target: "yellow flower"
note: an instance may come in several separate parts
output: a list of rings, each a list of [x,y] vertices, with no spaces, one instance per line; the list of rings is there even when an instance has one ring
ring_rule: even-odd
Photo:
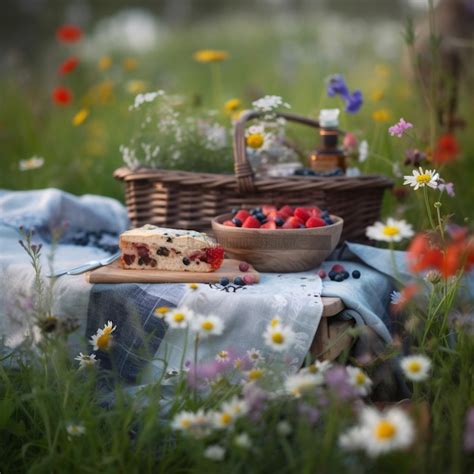
[[[200,63],[204,63],[221,62],[225,60],[229,57],[228,53],[226,51],[218,50],[206,49],[202,49],[204,50],[199,50],[194,53],[193,57],[196,61]]]
[[[387,122],[391,120],[391,116],[390,112],[386,109],[381,109],[374,111],[372,115],[373,120],[377,122]]]
[[[126,88],[129,93],[136,95],[136,94],[141,93],[145,91],[147,87],[146,82],[142,80],[132,80],[127,83],[127,84]]]
[[[138,65],[138,61],[134,58],[128,57],[129,58],[125,58],[122,62],[123,69],[126,71],[132,71],[136,69]]]
[[[99,70],[104,71],[110,68],[112,64],[112,59],[108,56],[103,56],[99,59],[98,66]]]
[[[89,115],[89,110],[86,108],[82,108],[75,114],[72,120],[72,122],[74,126],[78,126],[82,124],[86,120]]]
[[[111,346],[113,338],[112,334],[116,329],[116,328],[111,321],[108,321],[106,325],[103,328],[98,330],[95,335],[90,338],[90,344],[94,346],[94,350],[98,350],[107,351]]]
[[[263,376],[264,372],[263,370],[258,368],[254,368],[247,372],[247,379],[250,381],[254,381],[259,379]]]
[[[229,114],[233,114],[238,111],[242,109],[242,104],[241,100],[237,98],[233,98],[225,102],[224,106],[224,110]]]
[[[246,140],[247,146],[254,149],[258,149],[262,147],[264,143],[264,135],[261,133],[255,133],[247,136]]]
[[[386,78],[386,77],[390,76],[391,71],[389,67],[388,66],[383,64],[378,64],[380,65],[376,65],[375,70],[375,74],[380,77]]]
[[[381,89],[374,89],[371,94],[371,98],[373,102],[379,102],[383,99],[385,95],[383,90]]]
[[[85,107],[97,104],[106,104],[110,102],[113,98],[113,94],[114,82],[111,80],[105,80],[91,87],[84,98],[83,102]]]

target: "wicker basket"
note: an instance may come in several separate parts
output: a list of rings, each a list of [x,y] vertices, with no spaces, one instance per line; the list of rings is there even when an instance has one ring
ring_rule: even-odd
[[[217,215],[227,213],[230,209],[240,207],[249,208],[266,204],[299,206],[314,205],[329,209],[331,213],[342,217],[345,222],[341,240],[366,241],[365,228],[379,218],[384,191],[394,185],[389,179],[381,176],[339,177],[319,177],[305,176],[278,178],[256,178],[246,157],[245,128],[246,122],[261,115],[253,110],[243,114],[235,125],[234,144],[235,175],[229,175],[153,169],[146,169],[131,170],[127,168],[121,168],[115,171],[114,176],[125,183],[125,199],[130,219],[134,226],[140,226],[148,223],[160,226],[208,231],[211,229],[211,219]],[[319,122],[304,117],[282,112],[279,116],[291,121],[318,128]]]

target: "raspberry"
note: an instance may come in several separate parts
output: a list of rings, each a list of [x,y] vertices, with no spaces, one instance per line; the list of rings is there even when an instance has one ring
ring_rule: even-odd
[[[263,205],[262,208],[262,213],[266,216],[267,216],[272,212],[276,212],[277,210],[275,206],[271,205]]]
[[[234,218],[238,219],[242,222],[246,222],[245,221],[250,215],[250,214],[247,210],[241,209],[235,214]]]
[[[321,213],[321,210],[317,207],[311,207],[313,208],[308,208],[308,211],[311,217],[320,217]]]
[[[224,250],[223,248],[218,246],[219,247],[207,248],[205,250],[206,255],[205,257],[205,261],[209,264],[210,264],[213,269],[216,270],[220,267],[224,259]]]
[[[256,283],[256,280],[254,276],[255,275],[247,274],[243,276],[243,281],[246,285],[250,285]]]
[[[286,205],[279,209],[279,213],[287,217],[293,216],[293,210],[290,206]]]
[[[258,219],[257,220],[254,216],[250,216],[246,218],[242,226],[244,228],[259,228],[261,225]]]
[[[327,271],[321,270],[318,272],[318,276],[322,279],[326,278],[327,275],[326,272]]]
[[[239,270],[242,272],[247,272],[249,270],[250,266],[247,262],[241,262],[239,265]]]
[[[296,208],[294,212],[294,216],[299,218],[300,219],[304,222],[305,222],[310,218],[310,214],[305,208],[299,207],[297,208]]]
[[[345,271],[345,269],[343,265],[339,264],[335,264],[331,269],[333,271],[337,273]]]
[[[313,228],[326,226],[326,224],[324,220],[318,217],[310,217],[306,222],[306,227],[309,228]]]

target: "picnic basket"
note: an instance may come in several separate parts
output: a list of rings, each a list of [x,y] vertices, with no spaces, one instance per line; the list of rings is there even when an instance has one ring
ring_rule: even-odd
[[[344,227],[341,240],[366,241],[365,229],[379,218],[384,191],[394,185],[388,178],[376,175],[367,175],[355,177],[338,176],[332,177],[299,176],[267,178],[256,178],[246,155],[245,132],[246,122],[262,115],[259,111],[246,111],[236,123],[234,130],[234,163],[235,175],[230,175],[144,168],[132,170],[128,168],[118,168],[113,176],[125,183],[125,200],[132,225],[137,227],[147,223],[167,227],[210,231],[212,217],[229,212],[233,208],[246,208],[257,207],[264,204],[303,206],[317,205],[344,219]],[[278,113],[277,115],[289,121],[319,128],[318,121],[290,113]]]

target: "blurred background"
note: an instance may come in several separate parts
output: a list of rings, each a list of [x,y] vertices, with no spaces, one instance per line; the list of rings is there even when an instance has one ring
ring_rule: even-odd
[[[149,1],[102,0],[3,0],[0,22],[0,154],[2,161],[0,187],[10,189],[35,188],[53,186],[75,193],[96,193],[122,198],[121,185],[112,178],[112,172],[123,164],[119,147],[129,139],[131,123],[129,108],[137,93],[162,89],[173,94],[184,94],[197,109],[215,109],[220,115],[227,100],[238,97],[245,109],[257,98],[269,94],[281,95],[295,112],[317,118],[319,108],[339,106],[326,92],[326,80],[331,74],[342,73],[351,89],[361,89],[365,102],[358,113],[342,116],[342,126],[369,143],[369,159],[360,167],[363,172],[382,172],[398,179],[403,173],[396,167],[404,161],[404,145],[388,135],[387,128],[402,116],[414,123],[421,139],[427,138],[427,114],[409,66],[404,36],[408,18],[416,25],[427,22],[428,0],[161,0]],[[469,120],[474,103],[468,84],[472,77],[468,74],[460,84],[458,115],[462,118],[455,132],[460,148],[454,164],[449,163],[443,175],[456,183],[459,199],[451,206],[457,212],[474,198],[470,179],[474,176],[472,161],[474,146]],[[194,60],[193,53],[204,48],[223,50],[229,55],[220,65],[221,89],[217,98],[211,89],[209,67]],[[58,40],[58,28],[73,24],[81,30],[80,41]],[[306,134],[302,141],[309,149],[317,145],[317,136]],[[473,9],[471,0],[446,0]],[[473,44],[463,38],[462,49],[471,52]],[[65,87],[71,96],[58,96],[57,87]],[[458,27],[472,33],[470,19],[467,25]],[[221,121],[229,120],[222,112]]]

